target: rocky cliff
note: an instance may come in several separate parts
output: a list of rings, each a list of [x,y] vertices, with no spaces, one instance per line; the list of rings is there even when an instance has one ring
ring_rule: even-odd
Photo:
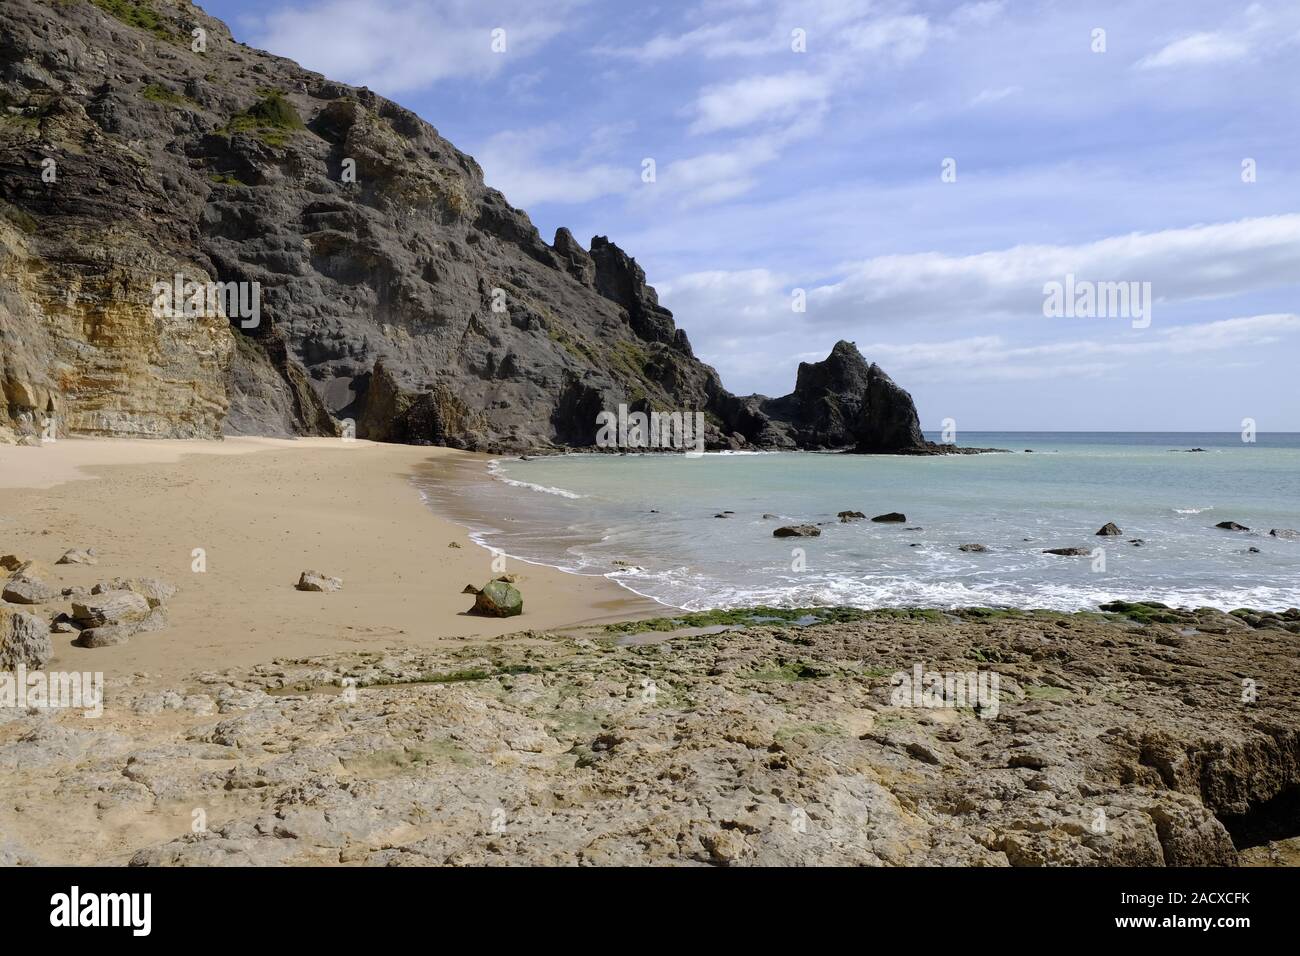
[[[909,395],[842,341],[825,362],[800,365],[795,392],[783,398],[733,397],[694,352],[634,260],[603,236],[585,248],[564,228],[547,244],[527,217],[484,183],[482,169],[415,114],[367,90],[346,86],[234,41],[224,25],[183,0],[5,0],[0,41],[0,430],[32,433],[48,418],[61,433],[168,437],[335,434],[350,419],[359,437],[487,450],[591,446],[598,412],[626,403],[634,410],[704,411],[709,447],[836,448],[883,452],[926,450]],[[158,283],[178,290],[217,288],[190,310],[171,298],[159,307]]]

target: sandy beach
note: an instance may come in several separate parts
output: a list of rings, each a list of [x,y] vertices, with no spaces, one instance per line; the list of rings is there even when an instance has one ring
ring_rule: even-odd
[[[112,676],[143,673],[164,682],[209,669],[259,664],[278,658],[444,642],[643,616],[663,611],[610,581],[507,560],[505,572],[515,574],[525,601],[524,615],[503,620],[466,615],[474,596],[460,593],[466,584],[481,586],[494,576],[491,553],[469,541],[464,528],[433,515],[409,480],[418,472],[429,474],[469,455],[449,449],[326,439],[231,438],[224,441],[62,440],[39,447],[0,446],[0,551],[54,566],[60,587],[89,587],[111,577],[158,577],[179,588],[167,607],[168,625],[160,632],[139,634],[123,645],[90,649],[71,646],[72,635],[56,635],[51,670],[96,670]],[[337,593],[298,592],[293,586],[306,568],[342,578],[345,586]],[[96,548],[98,565],[53,565],[68,548]],[[192,571],[196,548],[205,551],[206,572]],[[66,605],[54,602],[40,607],[42,613]]]

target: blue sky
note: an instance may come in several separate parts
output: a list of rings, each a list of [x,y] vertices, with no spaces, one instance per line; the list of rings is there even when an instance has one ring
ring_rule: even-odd
[[[1291,0],[1236,5],[1198,0],[883,2],[875,0],[704,0],[657,3],[586,0],[209,0],[201,6],[229,23],[236,37],[341,80],[370,87],[419,113],[483,165],[488,181],[530,214],[546,239],[564,224],[582,241],[606,234],[639,260],[697,349],[733,391],[783,394],[792,388],[796,361],[821,359],[838,338],[849,339],[914,394],[926,429],[952,417],[960,430],[1005,428],[1234,431],[1250,416],[1262,432],[1300,429],[1300,5]],[[1043,286],[1068,274],[1083,280],[1150,282],[1154,300],[1147,328],[1121,318],[1045,318]],[[804,312],[791,307],[796,288],[807,294]],[[491,49],[496,29],[504,30],[505,52]],[[946,159],[955,160],[955,182],[941,176]],[[655,160],[654,182],[642,181],[647,158]]]

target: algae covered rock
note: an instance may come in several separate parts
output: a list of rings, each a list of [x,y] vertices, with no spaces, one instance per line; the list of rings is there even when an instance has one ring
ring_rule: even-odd
[[[523,601],[521,593],[510,584],[499,580],[494,580],[485,585],[477,594],[475,603],[470,612],[481,616],[508,617],[521,614],[523,609]]]

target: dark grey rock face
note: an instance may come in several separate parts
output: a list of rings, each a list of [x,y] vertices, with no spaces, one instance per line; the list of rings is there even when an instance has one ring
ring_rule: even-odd
[[[104,434],[334,434],[350,419],[360,437],[489,451],[593,446],[598,412],[617,409],[704,412],[706,446],[942,453],[923,441],[911,397],[849,343],[839,342],[824,362],[800,365],[794,392],[780,399],[732,396],[695,354],[635,260],[603,236],[584,249],[565,228],[547,245],[526,214],[484,183],[481,167],[415,114],[367,90],[350,87],[235,42],[224,25],[182,0],[134,0],[158,15],[146,30],[88,1],[6,0],[0,31],[0,210],[0,260],[15,263],[13,282],[0,281],[0,333],[20,347],[0,361],[6,400],[0,423],[29,423],[46,410],[70,409],[64,428]],[[177,271],[200,281],[258,283],[261,319],[158,333],[147,290]],[[39,324],[89,271],[104,279],[53,343]],[[42,162],[57,161],[58,183],[42,183]],[[190,48],[195,28],[207,31],[204,51]],[[140,348],[170,361],[136,362]],[[99,313],[114,320],[86,332]],[[61,277],[44,286],[27,276]]]

